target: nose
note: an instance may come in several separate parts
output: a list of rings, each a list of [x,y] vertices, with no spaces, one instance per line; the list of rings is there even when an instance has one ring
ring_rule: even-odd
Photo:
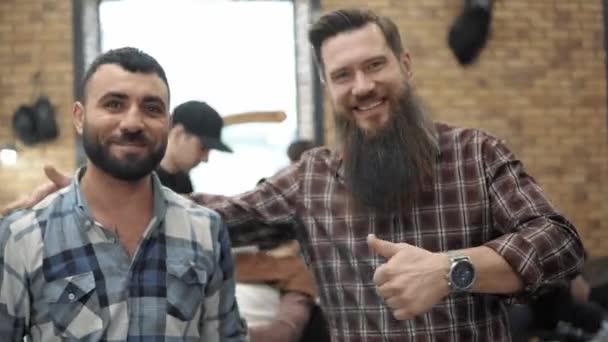
[[[141,112],[137,106],[133,106],[127,111],[126,111],[120,122],[120,128],[122,132],[129,133],[136,133],[142,131],[144,126],[143,120],[143,116]]]
[[[358,97],[366,95],[374,89],[375,83],[369,76],[362,72],[357,72],[355,76],[354,85],[352,89],[353,95]]]

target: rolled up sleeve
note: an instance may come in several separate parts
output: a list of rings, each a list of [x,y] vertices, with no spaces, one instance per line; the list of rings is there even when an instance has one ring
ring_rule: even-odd
[[[555,209],[534,179],[526,173],[521,162],[507,149],[503,143],[495,139],[488,139],[484,145],[484,156],[492,206],[494,225],[503,235],[484,244],[503,257],[520,277],[524,284],[523,295],[531,293],[544,284],[575,277],[581,271],[585,257],[583,245],[573,224]]]

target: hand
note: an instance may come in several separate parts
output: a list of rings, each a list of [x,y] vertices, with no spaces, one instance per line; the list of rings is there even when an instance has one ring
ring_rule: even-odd
[[[24,196],[10,203],[1,209],[0,210],[0,216],[8,215],[10,213],[18,209],[30,208],[41,201],[43,199],[50,194],[70,184],[70,178],[55,169],[55,167],[51,165],[44,165],[45,176],[51,181],[37,187],[31,194]]]
[[[449,259],[447,255],[432,252],[404,243],[394,243],[379,239],[372,234],[368,238],[368,245],[372,252],[385,258],[387,262],[376,269],[373,279],[378,293],[391,309],[395,318],[399,320],[411,319],[427,312],[449,294],[449,289],[446,277],[449,267]]]
[[[579,275],[571,281],[570,286],[570,291],[572,296],[576,301],[584,303],[589,300],[591,290],[590,286],[582,276]]]

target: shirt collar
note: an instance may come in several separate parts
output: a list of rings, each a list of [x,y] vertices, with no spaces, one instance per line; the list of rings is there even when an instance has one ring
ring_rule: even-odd
[[[87,229],[94,225],[94,219],[87,202],[81,190],[81,179],[86,171],[86,165],[77,170],[70,186],[70,191],[74,193],[75,207],[78,218],[81,224],[80,226]],[[154,202],[153,216],[152,220],[156,223],[162,222],[167,210],[167,203],[161,183],[154,171],[151,176],[153,190]]]

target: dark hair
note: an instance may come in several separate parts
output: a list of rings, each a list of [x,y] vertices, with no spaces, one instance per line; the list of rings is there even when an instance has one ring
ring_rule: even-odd
[[[299,160],[302,154],[308,150],[316,146],[312,141],[308,140],[299,140],[292,142],[289,146],[287,150],[287,154],[291,162],[295,162]]]
[[[340,9],[328,13],[320,17],[311,27],[308,34],[310,42],[313,48],[315,57],[319,66],[323,71],[324,67],[321,55],[321,46],[326,40],[339,34],[361,28],[370,23],[376,24],[380,28],[387,43],[395,56],[399,57],[404,50],[399,31],[395,23],[387,17],[378,15],[370,10],[362,9]]]
[[[150,74],[152,73],[158,75],[166,85],[169,91],[169,86],[165,72],[156,59],[139,49],[131,47],[124,47],[122,48],[110,50],[98,56],[91,64],[88,68],[81,83],[83,90],[83,100],[86,100],[86,91],[87,83],[100,66],[107,64],[117,64],[129,72],[136,73],[136,72]]]

